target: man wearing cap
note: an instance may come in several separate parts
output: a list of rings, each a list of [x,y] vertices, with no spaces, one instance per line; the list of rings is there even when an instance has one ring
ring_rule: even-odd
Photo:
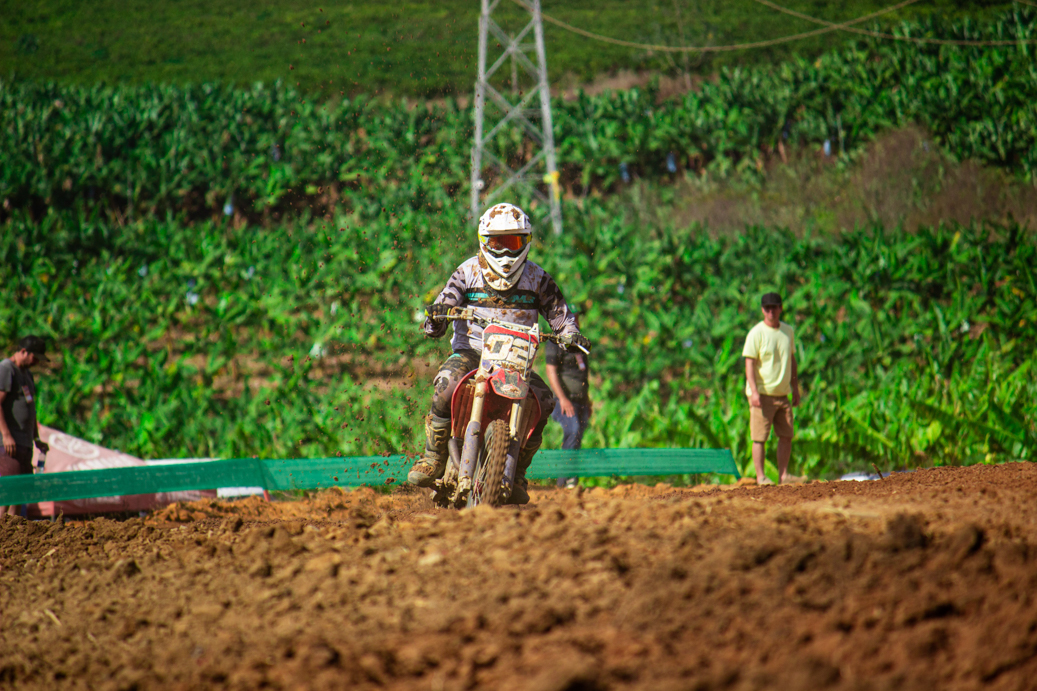
[[[750,406],[750,431],[753,444],[752,453],[758,484],[772,484],[764,474],[765,444],[773,427],[778,438],[777,451],[777,466],[780,485],[786,479],[793,435],[793,408],[799,405],[800,399],[793,327],[779,320],[782,314],[782,299],[778,293],[765,293],[760,300],[763,320],[753,327],[747,336],[743,350],[746,366],[746,392]]]
[[[17,461],[19,474],[32,474],[33,444],[45,453],[49,447],[40,439],[36,411],[36,388],[30,368],[39,362],[47,362],[44,339],[30,335],[19,341],[19,348],[11,357],[0,361],[0,435],[2,435],[3,449],[7,456]],[[13,513],[14,506],[7,509]]]

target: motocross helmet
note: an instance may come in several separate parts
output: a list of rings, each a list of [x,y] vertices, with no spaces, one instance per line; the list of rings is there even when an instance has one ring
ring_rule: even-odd
[[[490,208],[480,218],[478,230],[481,264],[487,283],[497,290],[504,291],[511,289],[517,284],[523,272],[530,247],[532,228],[529,218],[518,206],[502,202]]]

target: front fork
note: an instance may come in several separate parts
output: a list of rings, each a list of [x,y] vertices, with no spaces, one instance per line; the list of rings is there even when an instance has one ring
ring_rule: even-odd
[[[460,462],[458,488],[459,498],[465,497],[472,487],[473,473],[480,449],[479,444],[482,415],[488,384],[488,373],[480,367],[475,376],[475,388],[470,419],[465,430],[462,453]]]
[[[503,496],[509,497],[513,489],[517,470],[518,458],[522,444],[520,433],[525,426],[525,419],[528,414],[528,398],[513,403],[509,423],[509,433],[510,441],[505,464]]]

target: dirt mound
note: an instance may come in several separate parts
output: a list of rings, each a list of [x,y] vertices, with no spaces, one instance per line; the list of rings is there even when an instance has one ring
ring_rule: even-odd
[[[0,523],[0,683],[20,688],[330,688],[591,690],[596,689],[1026,689],[1037,675],[1037,528],[1032,505],[1037,489],[1037,465],[1013,465],[920,471],[873,482],[678,490],[666,486],[537,491],[529,507],[452,512],[434,509],[421,493],[330,490],[299,502],[205,501],[170,507],[143,520],[54,523],[6,519]]]

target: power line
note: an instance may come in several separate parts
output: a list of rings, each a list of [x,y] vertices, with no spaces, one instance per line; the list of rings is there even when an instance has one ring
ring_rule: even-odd
[[[610,37],[584,30],[545,14],[541,15],[544,20],[573,33],[596,40],[621,46],[663,52],[699,52],[704,53],[733,51],[771,46],[829,33],[860,23],[918,2],[918,0],[904,0],[897,4],[841,24],[832,24],[824,28],[768,40],[722,46],[671,46],[639,43]],[[517,4],[528,10],[529,6],[522,0],[511,0]]]
[[[985,46],[999,46],[1037,43],[1033,40],[981,40],[977,41],[910,37],[855,28],[854,25],[903,8],[919,0],[907,0],[872,13],[846,22],[836,23],[809,16],[764,0],[753,0],[781,12],[824,26],[820,29],[768,40],[721,46],[674,46],[640,43],[606,36],[582,29],[546,14],[541,15],[543,19],[565,30],[591,39],[625,47],[663,52],[682,53],[696,52],[700,53],[725,52],[766,47],[781,44],[838,31],[845,31],[883,39],[921,43],[980,47]],[[511,0],[526,9],[530,9],[524,0]],[[1037,4],[1019,0],[1015,1],[1037,7]]]
[[[838,24],[817,18],[789,9],[767,0],[753,0],[753,1],[780,12],[824,26],[836,28],[840,30],[878,38],[924,44],[968,46],[999,46],[1037,43],[1037,41],[1018,40],[981,40],[977,41],[952,39],[923,38],[899,35],[856,28],[845,24]]]

